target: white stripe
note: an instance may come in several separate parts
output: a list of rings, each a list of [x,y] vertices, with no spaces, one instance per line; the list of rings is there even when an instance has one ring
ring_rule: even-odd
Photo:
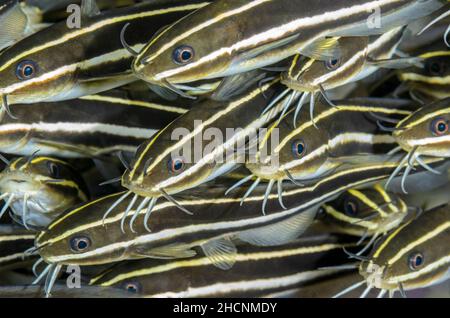
[[[145,139],[149,138],[157,132],[157,130],[132,127],[99,123],[84,123],[66,122],[50,123],[38,122],[40,123],[26,124],[10,124],[0,125],[0,134],[4,134],[13,133],[17,131],[31,131],[53,133],[61,132],[77,134],[90,134],[101,133],[124,137],[131,137],[141,139]]]
[[[22,252],[23,253],[18,253],[6,256],[7,257],[0,257],[0,264],[3,263],[14,260],[23,258],[24,257],[24,253]]]
[[[390,135],[378,135],[363,133],[345,133],[339,135],[328,141],[328,143],[318,148],[306,156],[298,160],[292,161],[280,166],[280,171],[288,170],[296,167],[320,156],[342,145],[354,142],[355,143],[372,145],[383,144],[391,144],[395,143],[395,139]]]
[[[301,205],[290,209],[264,216],[255,217],[234,221],[230,221],[202,224],[197,224],[176,228],[163,230],[159,232],[142,235],[128,241],[118,242],[83,253],[47,257],[47,261],[51,263],[60,263],[68,260],[71,261],[79,259],[84,259],[91,256],[98,256],[119,249],[129,249],[130,247],[166,239],[176,236],[198,232],[206,231],[211,232],[215,231],[228,230],[228,234],[239,232],[239,228],[251,226],[253,228],[267,224],[267,222],[275,222],[279,219],[283,218],[287,218],[294,215],[299,211],[309,208],[321,203],[326,199],[338,194],[342,191],[349,188],[354,188],[358,186],[362,183],[364,184],[369,182],[378,180],[380,177],[374,177],[369,179],[359,180],[352,183],[343,188],[336,189]],[[89,228],[96,224],[103,225],[102,219],[87,226]],[[66,232],[64,236],[68,235],[75,230],[73,229]],[[251,199],[262,200],[262,197],[248,198]],[[121,215],[117,215],[115,219],[121,219]],[[212,236],[204,241],[216,238]],[[370,167],[365,167],[361,170],[366,170]]]
[[[198,9],[210,3],[205,2],[203,3],[173,7],[168,7],[170,8],[142,12],[106,19],[93,24],[88,27],[67,34],[59,38],[28,50],[10,60],[1,67],[0,71],[4,70],[11,65],[29,55],[40,51],[66,42],[84,34],[90,33],[109,25],[117,23],[124,22],[136,19],[149,17],[153,16],[162,15],[169,13],[187,11]]]
[[[20,240],[30,240],[34,239],[35,236],[33,235],[13,235],[9,236],[6,236],[0,237],[0,243],[13,241]]]
[[[180,67],[162,72],[154,76],[155,80],[160,80],[168,78],[181,72],[184,72],[201,65],[213,61],[218,57],[222,55],[228,55],[233,56],[235,52],[239,52],[248,48],[257,46],[262,43],[266,43],[270,40],[275,40],[284,38],[297,30],[310,26],[323,24],[329,22],[336,21],[343,18],[360,13],[368,12],[368,13],[378,9],[387,4],[400,1],[386,0],[378,0],[360,5],[356,5],[349,8],[345,8],[334,11],[328,11],[316,16],[301,18],[257,34],[249,38],[239,42],[229,47],[221,48],[201,58],[196,62]],[[305,41],[303,41],[302,45],[305,45]],[[288,56],[293,54],[286,53]],[[343,0],[342,4],[346,4]],[[314,39],[310,37],[310,41]],[[298,51],[299,47],[295,50]],[[325,33],[327,30],[323,30]]]
[[[152,295],[148,297],[157,298],[186,298],[199,297],[218,294],[227,294],[235,292],[262,291],[270,289],[290,287],[290,286],[308,282],[312,280],[339,272],[338,270],[317,270],[313,271],[308,271],[281,277],[275,277],[250,281],[242,281],[218,283],[202,287],[189,287],[186,291],[178,292],[169,292]]]

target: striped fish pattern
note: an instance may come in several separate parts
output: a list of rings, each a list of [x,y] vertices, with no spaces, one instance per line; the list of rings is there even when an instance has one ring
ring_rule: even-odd
[[[340,261],[344,264],[348,261],[342,247],[351,248],[354,243],[349,242],[344,239],[335,237],[308,237],[279,247],[266,247],[262,248],[248,247],[242,248],[236,256],[236,263],[232,271],[223,271],[210,265],[209,260],[203,257],[196,257],[186,260],[167,261],[163,260],[145,260],[124,262],[91,279],[90,285],[119,288],[141,297],[154,298],[168,297],[173,298],[212,297],[262,297],[274,293],[279,293],[309,285],[346,270],[317,270],[317,268],[329,265],[330,260]]]
[[[373,297],[418,295],[446,294],[435,286],[449,279],[447,247],[450,179],[448,97],[449,0],[118,0],[2,0],[0,10],[0,297],[24,297],[199,298]]]
[[[55,156],[61,156],[68,158],[98,157],[121,151],[134,153],[139,145],[152,136],[169,123],[186,112],[190,107],[189,103],[168,103],[153,94],[136,92],[125,89],[118,89],[99,94],[84,96],[78,99],[54,103],[45,102],[27,105],[11,105],[11,111],[17,119],[13,119],[3,112],[0,124],[0,151],[7,154],[29,156],[38,151],[40,155]]]
[[[179,4],[171,5],[167,3],[149,4],[114,10],[92,17],[85,17],[83,27],[79,29],[70,29],[65,21],[55,24],[19,42],[5,51],[0,57],[0,92],[4,107],[11,104],[66,100],[96,93],[124,85],[135,80],[129,69],[134,56],[121,44],[120,34],[125,25],[130,24],[127,34],[127,44],[133,48],[139,48],[162,27],[209,3],[194,0],[190,3],[185,1],[179,1]]]
[[[449,207],[446,205],[425,213],[418,218],[403,225],[381,240],[366,260],[362,261],[358,271],[364,277],[364,281],[351,286],[346,291],[357,288],[367,283],[366,289],[362,292],[362,297],[366,296],[371,289],[376,289],[380,290],[378,297],[382,297],[388,293],[391,298],[396,291],[406,296],[406,291],[430,286],[447,280],[449,275],[449,252],[446,244],[438,244],[438,242],[448,242],[450,233]]]

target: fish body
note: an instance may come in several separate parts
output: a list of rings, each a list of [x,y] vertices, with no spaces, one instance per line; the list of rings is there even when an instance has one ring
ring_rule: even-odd
[[[214,179],[236,168],[245,161],[242,154],[248,140],[253,143],[260,129],[263,128],[280,113],[283,100],[270,112],[260,116],[267,102],[264,96],[273,96],[281,89],[280,82],[276,80],[265,85],[261,88],[254,86],[244,93],[226,102],[219,102],[212,100],[207,100],[195,106],[187,113],[178,118],[141,146],[135,157],[131,171],[126,171],[122,179],[122,185],[134,193],[146,197],[159,197],[163,191],[170,195],[198,186]]]
[[[144,260],[124,262],[107,270],[91,280],[90,285],[122,289],[140,297],[163,298],[220,297],[226,298],[245,297],[259,297],[273,293],[277,293],[311,284],[342,272],[341,270],[315,270],[338,261],[346,264],[347,260],[342,250],[343,246],[351,249],[353,242],[340,238],[323,236],[325,237],[307,237],[282,246],[272,247],[262,247],[242,246],[236,256],[236,262],[232,270],[224,271],[211,265],[208,259],[200,255],[190,259],[180,260]]]
[[[47,102],[67,100],[104,91],[127,84],[136,80],[131,73],[130,66],[133,59],[132,55],[123,45],[121,39],[121,32],[125,25],[130,24],[125,36],[129,47],[136,49],[142,46],[162,27],[173,22],[196,9],[207,4],[196,0],[190,2],[182,1],[175,3],[162,2],[145,4],[112,10],[90,17],[83,16],[81,28],[70,29],[65,21],[53,25],[19,42],[4,52],[0,58],[0,93],[5,108],[9,104],[26,104],[46,101]]]
[[[443,157],[448,158],[450,154],[448,145],[450,129],[449,126],[450,120],[449,109],[450,97],[446,99],[432,103],[421,108],[400,122],[398,124],[393,134],[394,137],[404,151],[410,153],[414,152],[416,156],[424,155],[426,156]]]
[[[237,1],[217,1],[201,9],[172,25],[145,46],[133,63],[133,72],[143,80],[162,85],[186,83],[208,78],[224,77],[274,64],[296,54],[314,51],[325,57],[329,49],[327,36],[357,36],[381,34],[394,27],[400,26],[431,13],[442,7],[443,3],[439,1],[405,1],[397,0],[375,1],[360,0],[350,1],[331,1],[283,0],[279,1],[261,0],[241,0]],[[379,26],[368,23],[375,11],[382,12]],[[204,39],[212,33],[217,35],[205,43]]]
[[[400,71],[398,75],[399,79],[404,83],[413,94],[419,94],[427,99],[436,100],[441,100],[450,97],[450,67],[449,63],[450,57],[450,50],[446,49],[440,50],[431,50],[418,56],[423,60],[423,67],[413,67]]]
[[[0,152],[24,156],[30,156],[38,150],[40,155],[68,158],[98,157],[121,151],[134,153],[139,145],[144,142],[165,126],[189,109],[189,103],[168,102],[148,93],[135,93],[131,90],[118,89],[99,94],[84,96],[73,100],[57,102],[45,102],[30,104],[11,105],[10,109],[16,118],[12,118],[3,112],[0,124]]]
[[[391,30],[380,36],[366,37],[342,37],[336,40],[338,44],[336,49],[338,52],[336,56],[325,61],[317,61],[312,58],[296,56],[291,65],[289,71],[284,73],[282,81],[288,87],[301,92],[307,92],[314,93],[320,91],[320,86],[325,90],[333,89],[352,82],[358,81],[373,74],[378,68],[375,62],[377,61],[381,62],[393,58],[396,49],[401,43],[405,29],[404,27],[399,27]]]
[[[408,206],[398,195],[386,192],[381,185],[378,184],[373,187],[367,189],[357,190],[353,189],[344,193],[334,201],[329,202],[322,206],[322,210],[318,217],[321,224],[325,224],[328,231],[362,237],[385,234],[392,230],[397,228],[405,219],[408,215]]]
[[[279,134],[279,141],[276,145],[262,144],[256,156],[256,162],[246,164],[247,168],[256,176],[264,180],[286,180],[293,179],[301,182],[316,179],[328,174],[345,164],[352,157],[359,157],[360,162],[364,160],[364,155],[371,154],[381,154],[386,153],[396,145],[390,134],[379,129],[377,125],[377,118],[390,114],[403,118],[410,114],[409,110],[399,108],[381,107],[350,100],[336,102],[337,107],[330,107],[324,100],[317,104],[314,119],[310,119],[309,110],[303,108],[299,114],[300,119],[296,123],[296,127],[292,123],[296,116],[292,110],[285,117],[282,122],[271,127],[268,134],[275,133]],[[266,135],[267,140],[271,139]]]
[[[369,256],[369,261],[363,262],[360,267],[360,273],[367,281],[369,286],[377,289],[386,290],[391,294],[396,291],[404,291],[431,286],[449,279],[449,272],[450,258],[447,244],[440,244],[450,239],[450,211],[448,205],[426,212],[418,218],[400,227],[382,240],[378,244]]]
[[[257,209],[251,206],[260,206],[265,197],[265,188],[260,188],[247,198],[247,204],[242,207],[241,198],[243,189],[231,197],[223,197],[224,187],[200,189],[191,193],[187,192],[174,197],[178,203],[192,211],[192,215],[181,212],[173,202],[163,202],[156,204],[150,215],[146,215],[146,210],[139,203],[135,204],[129,196],[120,201],[108,216],[104,216],[104,211],[127,192],[121,192],[101,198],[69,211],[56,220],[37,236],[36,245],[40,255],[48,264],[73,264],[88,265],[109,263],[121,260],[140,258],[187,258],[195,256],[194,247],[200,247],[217,267],[227,269],[233,265],[233,255],[237,251],[233,241],[237,239],[259,246],[272,246],[284,244],[295,239],[308,228],[321,204],[335,198],[345,190],[367,186],[386,179],[398,164],[398,158],[389,159],[383,158],[379,162],[352,168],[326,177],[309,186],[301,188],[294,186],[286,187],[283,194],[286,210],[279,208],[278,195],[267,195],[268,214],[264,215]],[[445,165],[445,160],[435,159],[427,163]],[[420,168],[412,173],[423,178]],[[78,242],[87,243],[79,246]]]

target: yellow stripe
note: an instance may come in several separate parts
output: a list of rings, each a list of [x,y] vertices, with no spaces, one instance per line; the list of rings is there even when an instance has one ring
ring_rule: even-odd
[[[409,111],[401,110],[389,108],[373,107],[360,106],[338,105],[338,107],[334,107],[324,111],[315,117],[314,121],[316,124],[340,111],[368,112],[382,113],[387,114],[396,114],[408,116],[412,113]],[[313,121],[307,121],[289,134],[283,139],[275,150],[277,153],[287,144],[289,140],[295,137],[308,128],[313,127]]]
[[[388,281],[389,284],[396,284],[396,286],[399,282],[403,282],[417,278],[427,274],[449,263],[450,263],[450,255],[441,258],[423,268],[418,271],[413,272],[406,274],[393,277],[389,278]],[[446,268],[442,269],[446,272],[449,270],[447,266]]]
[[[338,172],[326,178],[324,178],[315,184],[309,187],[300,188],[289,191],[285,191],[282,195],[287,196],[296,195],[300,193],[306,193],[314,191],[323,184],[349,174],[367,171],[371,169],[377,170],[384,168],[396,168],[399,162],[386,162],[378,165],[364,166]],[[181,205],[186,207],[198,205],[225,204],[241,202],[241,198],[223,198],[219,199],[208,199],[190,200],[178,201]],[[103,220],[99,220],[87,224],[83,224],[77,227],[72,227],[57,237],[52,238],[45,242],[40,242],[41,245],[49,243],[54,243],[71,235],[103,224]],[[51,224],[48,228],[50,230],[69,217],[103,200],[116,196],[123,195],[126,191],[120,193],[110,195],[89,203],[65,215]],[[386,178],[390,175],[383,175],[361,180],[349,185],[336,189],[336,193],[345,190],[349,187],[354,188],[361,184],[380,180],[380,178]],[[168,201],[155,206],[152,213],[154,214],[168,207],[172,207],[174,205]],[[104,224],[110,224],[121,220],[124,213],[122,212],[113,217],[105,219]],[[248,197],[247,202],[259,202],[264,199],[264,195],[256,195]],[[427,164],[444,161],[443,159],[435,158],[427,158]],[[273,199],[278,198],[278,194],[270,194],[269,199]],[[45,231],[38,236],[37,241],[44,235]],[[129,211],[132,216],[134,211]],[[141,214],[146,212],[144,209]]]
[[[298,194],[304,192],[311,192],[325,183],[348,174],[375,169],[390,167],[390,168],[397,167],[398,162],[391,163],[385,163],[374,166],[365,166],[339,172],[321,180],[316,184],[312,186],[283,192],[284,197]],[[198,205],[225,204],[236,203],[241,201],[241,198],[223,198],[219,199],[203,199],[178,201],[181,205],[186,207]],[[72,227],[60,235],[45,242],[39,242],[42,244],[53,243],[58,241],[78,232],[86,230],[103,224],[102,220],[98,220],[87,224],[83,224],[77,227]],[[69,217],[103,200],[111,197],[118,196],[116,193],[89,203],[65,215],[53,223],[48,227],[49,231],[57,225]],[[153,215],[166,208],[174,205],[169,202],[165,202],[156,205],[153,210]],[[113,217],[105,219],[105,224],[113,223],[119,220],[121,220],[124,213],[122,212]],[[265,195],[256,195],[254,196],[250,196],[245,200],[248,202],[253,202],[262,201]],[[269,199],[278,198],[278,195],[273,194],[269,195]],[[130,211],[130,215],[132,215],[134,211]],[[434,159],[437,161],[443,161],[439,159]],[[36,239],[39,240],[42,235],[41,235]],[[379,179],[377,176],[375,179]],[[342,187],[345,189],[348,187]],[[146,213],[144,211],[140,213]],[[118,195],[125,193],[123,192]]]
[[[0,67],[0,72],[4,70],[13,64],[20,61],[30,54],[33,54],[50,47],[62,44],[68,41],[75,40],[76,38],[85,34],[93,32],[103,27],[117,23],[124,22],[131,20],[166,14],[169,13],[184,11],[195,10],[200,8],[209,4],[209,2],[203,2],[205,3],[194,4],[182,6],[156,10],[144,12],[113,18],[98,22],[86,28],[67,34],[64,36],[57,39],[23,52],[19,54]]]
[[[450,76],[441,77],[437,77],[427,76],[419,74],[413,73],[404,73],[400,75],[400,77],[401,81],[405,81],[422,82],[430,84],[441,85],[449,84],[450,82]]]
[[[182,72],[185,72],[212,62],[224,55],[228,56],[232,52],[240,52],[249,50],[267,42],[271,38],[272,42],[281,39],[291,36],[292,34],[301,32],[301,28],[306,27],[315,26],[341,18],[346,18],[366,12],[372,11],[393,2],[402,2],[402,0],[378,0],[360,4],[356,4],[350,7],[345,7],[328,12],[324,12],[311,17],[301,17],[285,23],[272,26],[268,29],[244,38],[228,47],[222,47],[206,55],[194,62],[163,71],[153,76],[154,79],[159,81],[176,75]],[[144,60],[150,62],[166,50],[183,40],[183,35],[167,43],[153,55]],[[297,44],[296,47],[291,45],[290,49],[281,52],[287,57],[296,54],[302,44],[307,46],[308,42],[316,40],[310,36],[302,40],[301,44]],[[211,19],[187,32],[191,34],[208,26],[215,22],[215,19]],[[235,15],[242,12],[242,7],[229,11],[223,14],[225,17]],[[247,10],[268,0],[253,0],[248,6]],[[320,30],[323,32],[327,30]]]
[[[361,192],[360,191],[351,189],[350,191],[349,189],[349,193],[360,200],[374,211],[377,211],[380,215],[381,217],[385,218],[387,215],[387,213],[382,209],[374,202]]]
[[[138,159],[135,163],[133,168],[129,176],[130,180],[133,178],[136,173],[136,171],[139,167],[142,161],[151,147],[156,141],[162,133],[163,133],[168,129],[170,128],[170,124],[165,127],[165,128],[160,130],[153,138],[149,144],[147,145],[145,149],[142,153]]]
[[[138,106],[162,111],[175,113],[179,114],[183,114],[187,112],[187,110],[183,108],[170,106],[141,101],[135,100],[125,99],[119,98],[100,95],[91,95],[89,96],[80,97],[79,99],[83,100],[96,101],[106,102],[118,104]]]
[[[377,230],[378,226],[376,223],[368,221],[362,221],[361,219],[357,218],[353,218],[346,215],[341,212],[338,211],[332,207],[327,205],[324,206],[327,214],[329,214],[336,219],[350,224],[354,226],[364,227],[365,228],[371,230]]]
[[[265,91],[278,82],[278,79],[271,83],[267,84],[261,88],[258,88],[254,90],[240,99],[236,101],[229,103],[227,107],[221,111],[219,111],[200,125],[197,126],[191,133],[184,137],[179,141],[172,145],[159,155],[158,156],[147,169],[147,173],[151,171],[169,154],[174,150],[176,150],[179,146],[181,144],[190,139],[194,136],[201,132],[205,126],[209,125],[220,119],[235,109],[240,107],[255,98],[261,95]],[[139,167],[143,159],[146,155],[150,148],[156,140],[166,128],[171,128],[169,125],[154,138],[151,143],[149,143],[140,157],[136,162],[133,170],[130,174],[130,178],[133,178],[137,168]],[[144,173],[143,171],[139,178],[138,182],[142,182]]]
[[[128,191],[123,191],[123,192],[112,194],[98,199],[90,202],[64,215],[60,218],[55,221],[48,226],[48,230],[50,230],[72,215],[77,213],[84,209],[85,209],[97,203],[112,197],[122,195]],[[37,238],[37,240],[39,240],[45,232],[42,232]]]
[[[29,234],[28,235],[24,234],[25,235],[18,235],[4,236],[0,236],[0,243],[12,241],[21,240],[30,240],[35,238],[35,235]]]
[[[15,160],[10,164],[9,170],[10,168],[10,171],[13,171],[17,169],[17,167],[16,167],[19,162],[22,158],[19,158]]]
[[[380,184],[376,184],[373,188],[380,194],[386,203],[388,203],[389,208],[395,213],[398,213],[399,211],[398,207],[394,204],[392,203],[393,201],[391,197]],[[404,204],[403,201],[399,198],[396,199],[400,201]]]
[[[450,113],[450,107],[446,108],[440,109],[438,109],[434,112],[429,113],[423,116],[422,117],[415,121],[410,122],[408,125],[404,126],[405,129],[409,129],[426,121],[433,119],[438,116],[446,115]],[[400,127],[405,122],[407,122],[410,117],[408,118],[398,124]]]
[[[409,222],[401,226],[397,229],[382,243],[378,249],[373,255],[373,259],[377,258],[386,247],[401,231],[403,229],[413,221],[409,221]]]
[[[234,260],[237,262],[243,262],[264,260],[281,258],[299,255],[318,253],[324,252],[336,249],[341,249],[347,247],[353,246],[356,244],[325,244],[320,246],[302,247],[293,249],[259,253],[237,254]],[[99,285],[101,286],[110,286],[126,279],[136,277],[164,272],[179,268],[203,266],[211,264],[211,260],[205,257],[204,258],[185,260],[175,261],[162,265],[138,270],[121,274],[120,274],[109,280]],[[95,284],[103,275],[91,279],[89,285]]]
[[[388,264],[392,265],[394,263],[407,253],[417,246],[431,239],[445,231],[450,227],[450,222],[444,222],[446,223],[442,224],[418,239],[410,243],[400,250],[394,257],[389,260],[388,259]]]
[[[426,59],[436,57],[446,56],[450,56],[450,51],[436,51],[434,52],[429,52],[419,55],[419,57]]]
[[[191,29],[187,30],[183,33],[176,37],[171,41],[166,43],[156,52],[152,55],[147,57],[147,61],[149,62],[176,44],[181,43],[183,39],[199,31],[223,20],[234,15],[244,12],[260,5],[266,2],[270,2],[273,0],[254,0],[241,7],[226,12],[210,19]],[[148,48],[152,45],[163,35],[168,31],[174,26],[178,25],[175,23],[166,29],[153,39],[147,46]],[[143,50],[144,53],[147,50]]]

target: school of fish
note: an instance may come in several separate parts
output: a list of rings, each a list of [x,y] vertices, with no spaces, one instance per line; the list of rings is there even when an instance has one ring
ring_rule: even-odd
[[[0,297],[219,298],[317,298],[449,297],[450,267],[450,0],[0,0]]]

